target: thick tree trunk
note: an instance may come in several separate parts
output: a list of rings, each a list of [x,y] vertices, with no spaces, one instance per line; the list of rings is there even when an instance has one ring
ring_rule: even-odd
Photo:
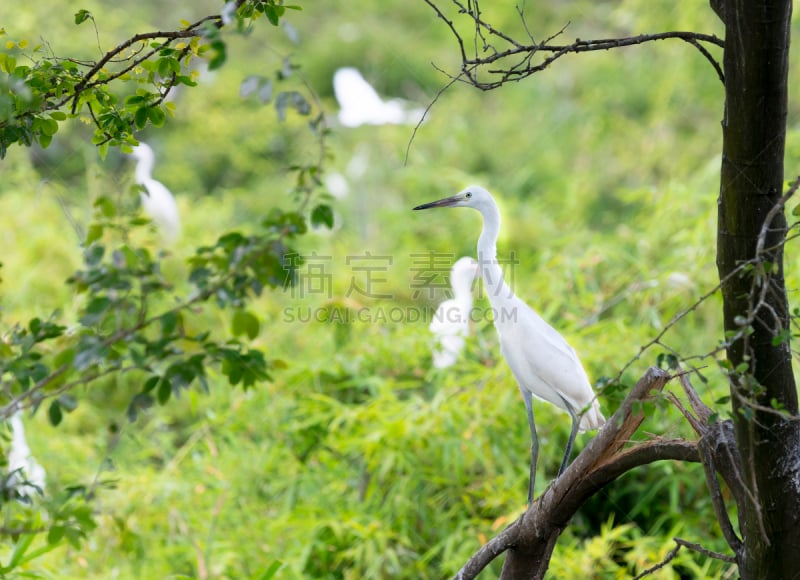
[[[726,100],[723,127],[723,156],[718,215],[718,269],[722,280],[743,263],[757,257],[758,240],[766,219],[773,218],[763,243],[763,264],[743,275],[732,275],[723,285],[725,331],[730,338],[747,326],[751,328],[728,345],[727,354],[732,366],[731,387],[737,443],[741,454],[747,491],[740,520],[744,541],[744,552],[740,556],[742,578],[749,579],[800,577],[800,561],[797,551],[800,546],[800,424],[769,410],[775,401],[796,418],[798,405],[788,341],[775,344],[775,337],[790,326],[783,272],[783,237],[787,226],[783,211],[772,210],[781,201],[786,127],[791,0],[725,0],[723,13],[726,26],[724,61]]]

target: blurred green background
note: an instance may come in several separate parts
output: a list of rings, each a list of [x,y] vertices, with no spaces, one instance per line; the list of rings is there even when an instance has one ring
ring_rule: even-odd
[[[475,550],[525,509],[529,441],[524,408],[489,321],[480,317],[459,364],[443,372],[431,369],[429,316],[445,293],[420,292],[413,282],[421,255],[473,256],[481,221],[476,211],[410,212],[411,208],[479,182],[499,197],[504,219],[499,255],[515,254],[514,290],[576,347],[593,382],[613,377],[677,315],[716,285],[715,226],[724,91],[714,71],[694,48],[677,40],[563,59],[534,78],[486,94],[460,83],[440,95],[423,126],[339,126],[332,74],[342,66],[356,66],[381,94],[426,107],[448,80],[431,65],[457,72],[458,50],[447,28],[424,3],[334,0],[286,14],[289,31],[263,23],[248,36],[231,38],[228,63],[219,71],[199,74],[199,87],[176,94],[177,113],[163,129],[138,134],[158,152],[154,175],[175,193],[182,213],[183,236],[163,265],[168,275],[186,272],[182,258],[229,229],[252,230],[272,207],[292,207],[290,165],[318,156],[318,145],[297,114],[280,123],[273,107],[239,95],[239,86],[248,75],[273,76],[287,54],[300,66],[293,78],[314,88],[331,122],[325,175],[334,188],[335,228],[311,232],[298,243],[308,260],[297,289],[267,293],[257,307],[263,325],[255,344],[286,364],[272,382],[246,392],[219,386],[207,394],[194,391],[129,423],[124,410],[133,387],[121,376],[79,393],[81,406],[54,429],[41,412],[26,421],[29,442],[53,489],[101,482],[94,505],[98,526],[79,550],[65,547],[29,564],[29,572],[64,578],[261,578],[277,569],[276,578],[440,578],[454,574]],[[46,150],[13,148],[0,166],[1,322],[4,327],[60,309],[66,318],[75,304],[64,281],[81,262],[80,233],[90,219],[93,198],[108,194],[133,208],[132,163],[114,151],[102,162],[81,123],[73,122]],[[662,463],[639,469],[607,487],[579,512],[555,550],[550,570],[553,578],[627,578],[664,559],[675,535],[725,551],[698,465]],[[47,42],[55,54],[91,58],[138,32],[170,29],[220,9],[219,2],[67,2],[60,5],[35,0],[0,6],[0,24],[12,37]],[[534,37],[548,37],[569,22],[564,41],[678,29],[722,34],[722,25],[706,5],[645,0],[575,2],[527,2],[526,13]],[[665,351],[688,357],[714,351],[721,337],[721,301],[716,294],[692,312],[625,370],[620,381],[629,386]],[[554,477],[569,431],[568,416],[540,403],[535,409],[542,443],[537,493]],[[683,551],[654,578],[731,577],[729,566]],[[677,410],[660,400],[651,406],[640,436],[692,437]],[[728,392],[712,357],[697,359],[707,381],[693,380],[708,405]],[[378,299],[351,290],[366,281],[354,264],[366,255],[388,257],[372,274]],[[790,107],[786,177],[795,174],[800,143],[798,104]],[[310,312],[354,312],[361,307],[369,313],[354,323],[297,320]],[[512,3],[490,7],[494,25],[518,27]],[[94,13],[98,30],[73,24],[72,14],[82,7]],[[310,264],[325,264],[325,291],[313,292]],[[795,254],[787,254],[789,296],[799,288]],[[608,390],[599,397],[608,417],[624,393]],[[380,318],[392,309],[421,313],[420,320]],[[227,328],[232,321],[222,316],[208,323]],[[478,309],[489,307],[479,292]],[[499,562],[484,575],[497,576]]]

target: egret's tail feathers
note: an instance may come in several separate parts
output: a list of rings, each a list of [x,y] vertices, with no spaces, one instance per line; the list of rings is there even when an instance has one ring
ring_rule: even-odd
[[[595,430],[601,428],[605,423],[605,419],[600,410],[598,401],[595,399],[587,410],[582,414],[579,426],[579,431]]]

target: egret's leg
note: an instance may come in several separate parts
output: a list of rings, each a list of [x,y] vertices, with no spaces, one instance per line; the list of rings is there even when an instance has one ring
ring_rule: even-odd
[[[528,498],[528,504],[532,504],[533,498],[536,470],[538,459],[539,445],[534,420],[531,393],[523,389],[519,389],[521,390],[527,413],[531,437],[531,453]]]
[[[571,431],[565,454],[558,472],[558,477],[562,474],[568,465],[572,449],[579,427],[579,418],[578,416],[570,404],[565,401],[563,401],[572,419]]]

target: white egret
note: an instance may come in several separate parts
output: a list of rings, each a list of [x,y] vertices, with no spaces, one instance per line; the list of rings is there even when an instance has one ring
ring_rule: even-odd
[[[135,181],[145,189],[139,195],[145,212],[155,224],[166,242],[174,242],[180,234],[181,226],[179,212],[175,199],[170,191],[160,182],[152,178],[152,171],[154,164],[154,153],[151,147],[144,142],[140,142],[138,146],[133,147],[132,155],[137,161],[135,172]]]
[[[473,302],[472,291],[472,285],[479,266],[476,261],[469,257],[461,257],[452,267],[450,274],[450,284],[453,291],[453,298],[443,301],[438,307],[430,324],[430,331],[436,336],[437,344],[433,351],[433,366],[440,369],[449,367],[455,364],[469,334],[469,325]]]
[[[539,445],[533,415],[532,396],[542,399],[569,413],[572,420],[571,433],[558,475],[566,469],[577,432],[600,428],[605,421],[586,373],[574,350],[559,333],[513,293],[506,283],[496,257],[496,244],[501,222],[499,210],[491,194],[484,188],[472,185],[454,196],[415,207],[415,210],[443,207],[470,207],[479,211],[483,218],[483,226],[477,245],[479,269],[494,313],[494,323],[499,336],[501,350],[518,384],[526,407],[532,442],[528,502],[532,502]]]
[[[45,487],[46,475],[44,468],[40,465],[32,455],[26,439],[20,411],[16,411],[9,420],[12,432],[12,437],[8,457],[8,465],[7,470],[10,475],[8,486],[14,488],[20,497],[29,497],[36,493],[42,493]]]
[[[350,67],[345,67],[337,70],[334,74],[333,83],[335,96],[340,108],[338,118],[341,124],[347,127],[355,127],[366,124],[374,125],[395,124],[416,124],[421,120],[424,111],[420,109],[409,109],[407,103],[401,99],[394,99],[387,101],[383,101],[374,88],[368,83],[357,69]]]

